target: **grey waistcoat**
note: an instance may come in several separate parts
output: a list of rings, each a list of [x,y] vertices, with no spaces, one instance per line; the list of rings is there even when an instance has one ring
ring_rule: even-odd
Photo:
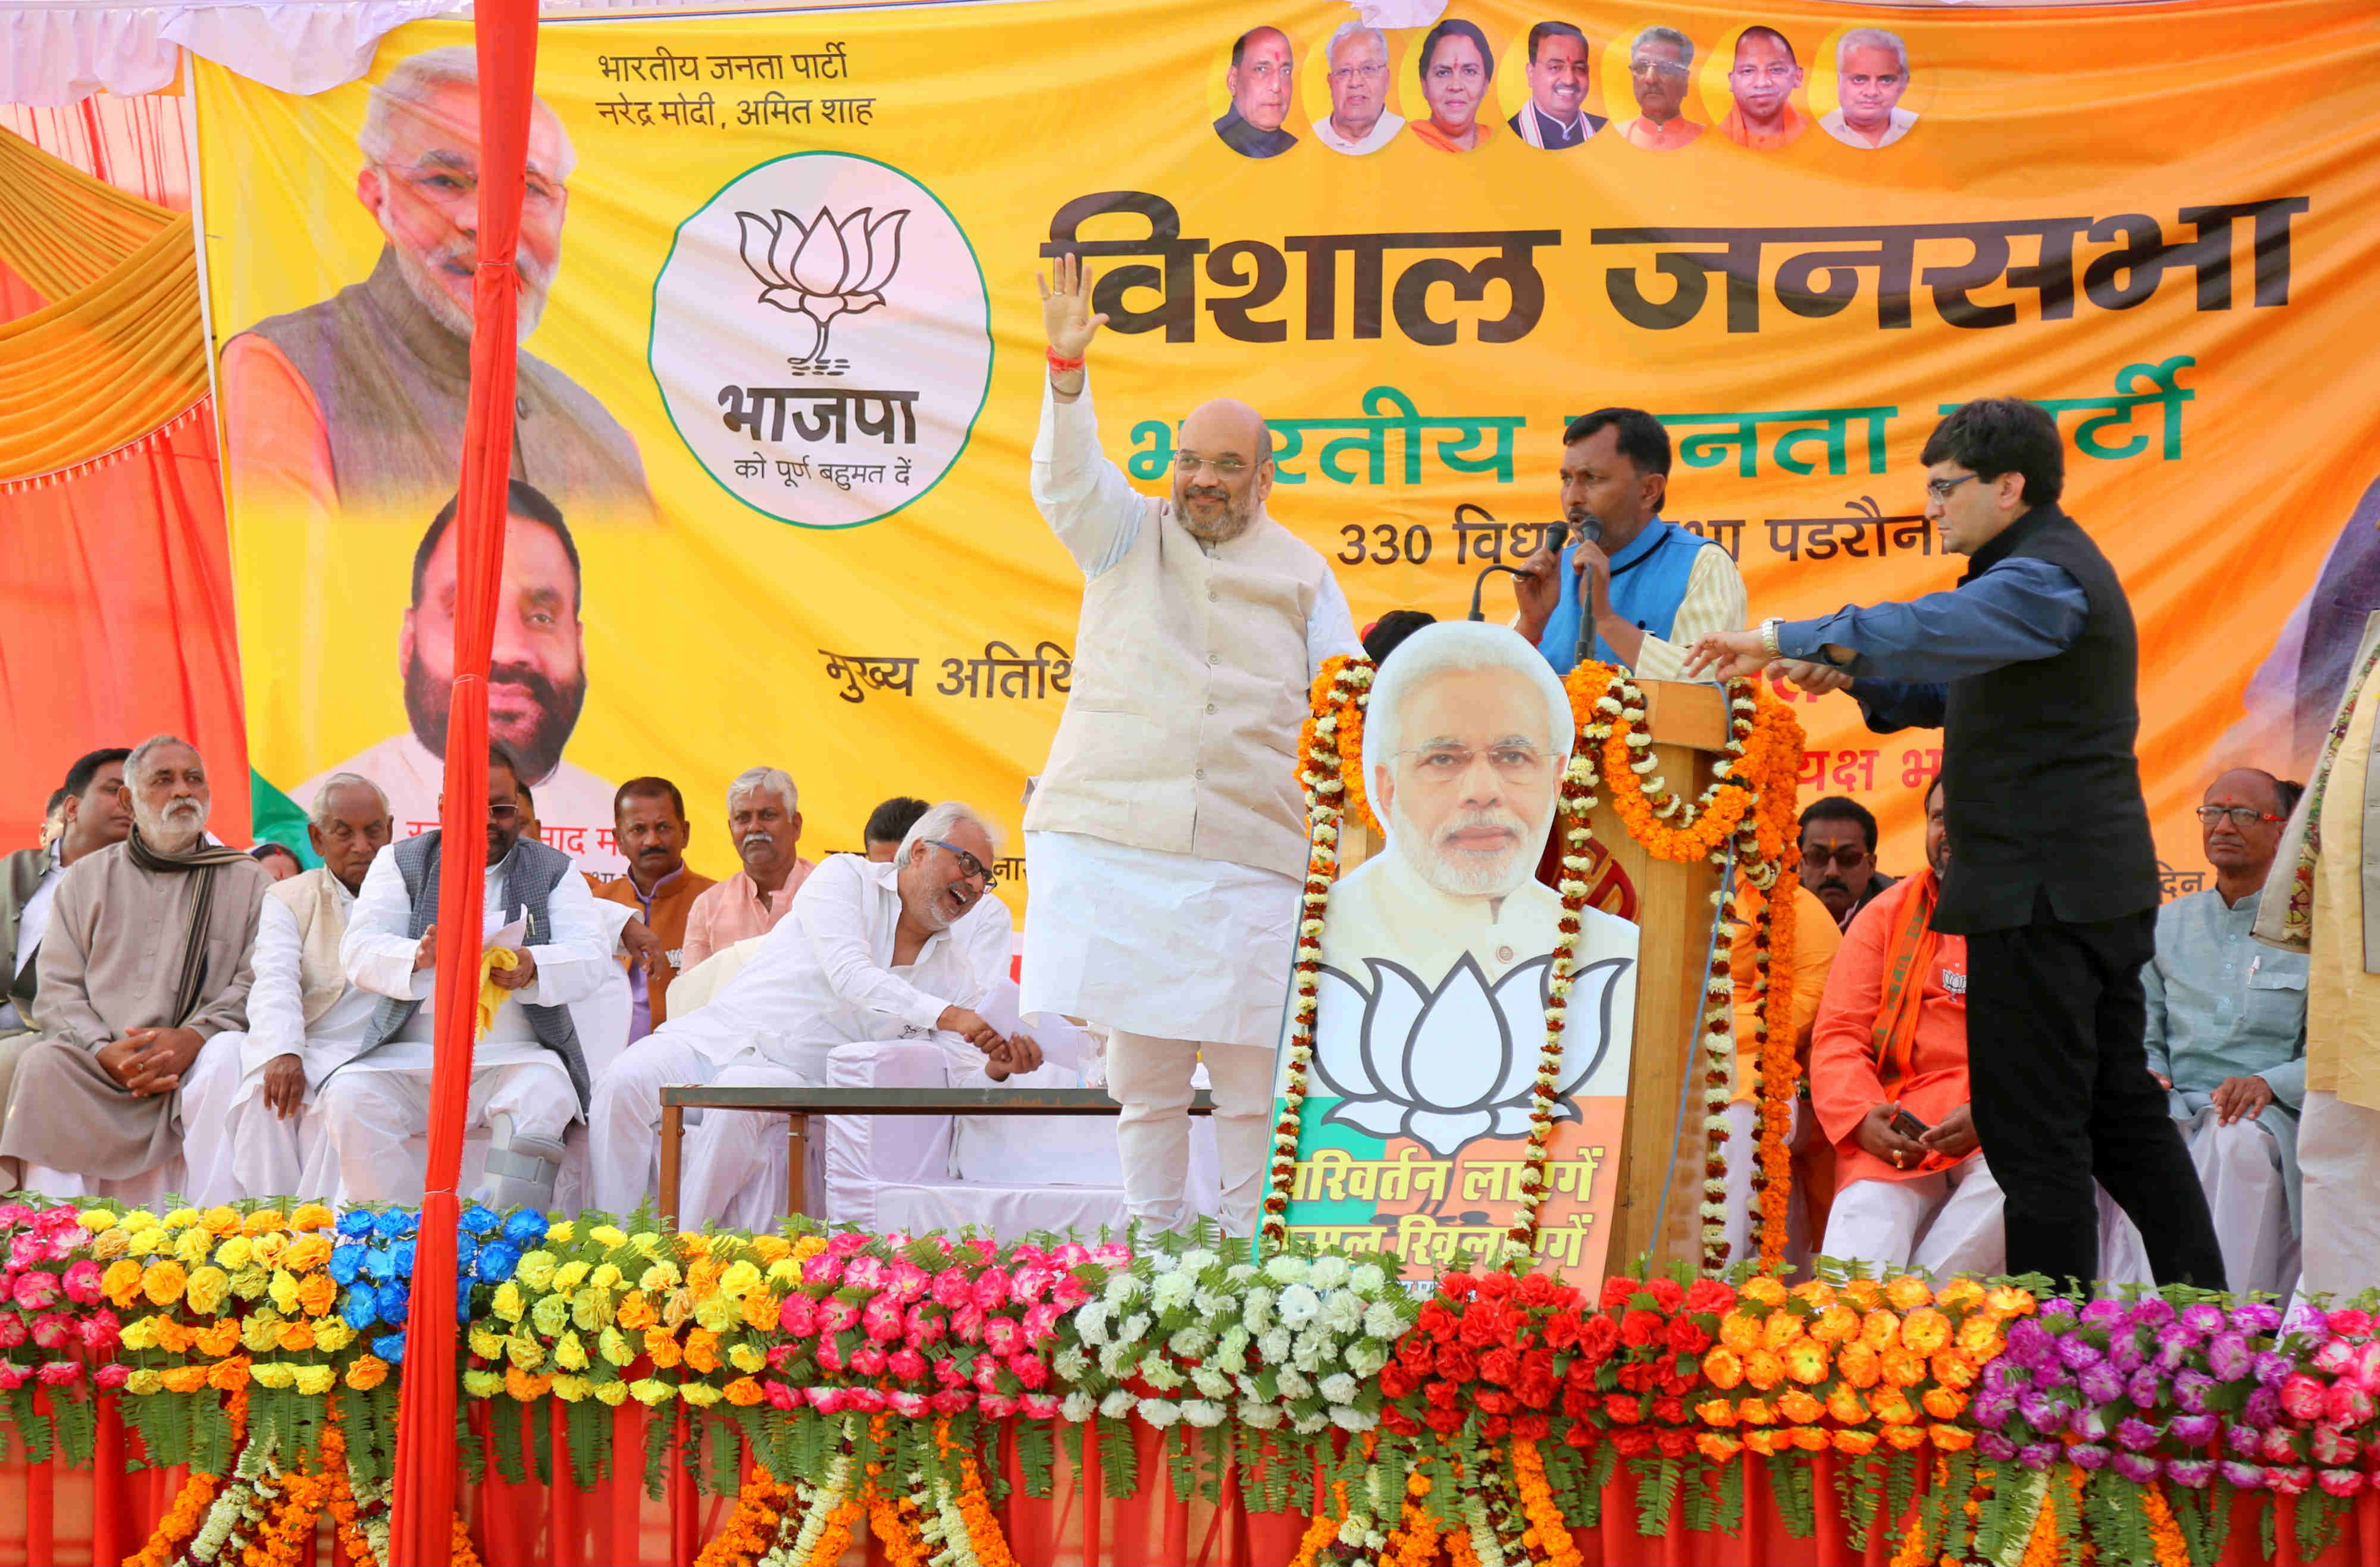
[[[528,924],[524,945],[534,946],[550,941],[552,930],[547,899],[565,875],[574,874],[570,856],[526,836],[516,843],[503,867],[504,880],[501,900],[505,907],[525,906]],[[407,934],[418,940],[435,922],[439,903],[441,832],[434,829],[397,842],[392,850],[411,900]],[[589,1106],[590,1082],[570,1010],[565,1006],[541,1006],[516,1000],[540,1042],[561,1057],[576,1090],[582,1115]],[[382,1047],[410,1022],[422,1002],[382,996],[368,1029],[366,1048],[354,1058],[359,1060]]]

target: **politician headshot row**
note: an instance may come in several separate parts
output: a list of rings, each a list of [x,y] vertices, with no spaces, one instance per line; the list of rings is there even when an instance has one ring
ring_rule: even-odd
[[[1411,53],[1425,115],[1402,116],[1390,110],[1391,58],[1386,33],[1358,19],[1342,23],[1320,45],[1331,109],[1309,127],[1314,140],[1334,152],[1357,156],[1376,152],[1403,134],[1444,152],[1475,152],[1506,131],[1531,148],[1553,152],[1576,148],[1607,128],[1609,119],[1587,111],[1594,47],[1579,26],[1561,20],[1539,20],[1524,35],[1527,103],[1500,121],[1488,103],[1498,68],[1495,51],[1484,30],[1468,20],[1449,18],[1431,28]],[[1818,128],[1840,142],[1864,151],[1900,141],[1918,117],[1900,103],[1911,82],[1907,48],[1898,34],[1859,26],[1842,32],[1833,49],[1838,106],[1815,117]],[[1753,25],[1736,36],[1725,79],[1732,103],[1716,128],[1734,144],[1763,152],[1789,147],[1810,128],[1814,117],[1794,104],[1806,73],[1793,43],[1778,29]],[[1224,79],[1232,104],[1212,127],[1224,144],[1245,157],[1265,159],[1289,152],[1303,140],[1287,128],[1298,56],[1285,31],[1268,24],[1235,38]],[[1609,129],[1628,144],[1654,152],[1681,149],[1714,128],[1685,115],[1697,53],[1695,43],[1678,29],[1655,24],[1642,29],[1625,45],[1636,115]]]

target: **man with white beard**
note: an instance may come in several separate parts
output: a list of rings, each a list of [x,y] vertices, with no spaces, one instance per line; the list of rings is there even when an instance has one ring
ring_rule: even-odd
[[[1374,681],[1364,737],[1364,776],[1387,837],[1385,849],[1332,886],[1321,944],[1323,965],[1368,986],[1366,959],[1385,960],[1407,970],[1424,996],[1436,994],[1463,962],[1475,963],[1490,990],[1512,970],[1551,953],[1559,935],[1561,898],[1534,877],[1554,818],[1574,723],[1560,676],[1518,632],[1484,623],[1451,622],[1427,626],[1402,643]],[[1627,922],[1591,908],[1584,912],[1577,966],[1635,949],[1635,930]],[[1499,1000],[1520,1038],[1533,1039],[1543,1026],[1539,987],[1531,984],[1525,995]]]
[[[468,45],[435,49],[405,59],[371,90],[358,140],[364,158],[355,191],[386,242],[370,276],[323,302],[261,322],[225,345],[222,361],[228,485],[235,512],[363,513],[416,518],[434,513],[456,483],[468,394],[480,150],[476,51]],[[519,355],[513,477],[542,492],[575,523],[651,520],[652,507],[635,440],[590,394],[555,368],[524,352]],[[519,336],[525,340],[539,325],[558,266],[575,152],[560,121],[541,100],[534,104],[517,254]]]
[[[178,1181],[185,1124],[222,1114],[239,1078],[239,1042],[222,1037],[244,1030],[251,975],[250,951],[271,876],[245,853],[206,840],[212,786],[199,751],[176,736],[159,734],[134,749],[124,763],[135,820],[128,838],[79,858],[58,885],[38,959],[39,987],[33,1015],[42,1034],[18,1062],[0,1149],[0,1190],[31,1184],[54,1197],[101,1196],[132,1201],[154,1200]]]

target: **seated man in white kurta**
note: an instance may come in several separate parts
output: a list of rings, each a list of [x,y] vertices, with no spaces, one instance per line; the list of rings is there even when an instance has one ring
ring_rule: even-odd
[[[1011,943],[1007,920],[968,917],[987,901],[1000,841],[993,826],[965,804],[946,801],[932,808],[910,831],[891,864],[847,855],[830,856],[804,882],[787,917],[714,1000],[686,1018],[740,1037],[741,1047],[714,1081],[717,1087],[825,1085],[830,1053],[839,1045],[908,1038],[930,1038],[951,1057],[953,1086],[982,1086],[1041,1065],[1038,1048],[1023,1033],[1002,1034],[980,1013],[1007,977]],[[713,1219],[764,1175],[782,1132],[767,1115],[713,1110],[688,1139],[680,1222],[693,1226]],[[597,1148],[596,1159],[618,1158],[617,1150]]]
[[[261,912],[248,1012],[249,1028],[239,1042],[242,1075],[228,1114],[186,1129],[192,1200],[208,1203],[248,1197],[322,1196],[307,1178],[310,1164],[319,1182],[327,1176],[321,1117],[315,1111],[316,1096],[328,1075],[360,1051],[380,997],[350,985],[338,957],[356,897],[376,856],[390,841],[394,821],[382,789],[358,773],[334,773],[316,791],[308,831],[313,850],[325,863],[268,888]]]
[[[593,995],[610,970],[610,948],[592,894],[567,856],[523,835],[515,767],[501,747],[493,747],[489,766],[482,928],[488,937],[524,918],[528,926],[516,966],[490,976],[504,998],[475,1048],[466,1126],[489,1128],[488,1172],[478,1194],[492,1206],[546,1206],[564,1155],[563,1135],[584,1111],[589,1083],[569,1005]],[[435,1041],[433,1012],[440,833],[433,832],[395,843],[377,856],[360,891],[340,949],[349,983],[381,997],[360,1053],[331,1072],[317,1101],[337,1166],[339,1201],[419,1201],[424,1187],[424,1161],[410,1143],[427,1130]]]
[[[1315,1066],[1324,1090],[1343,1097],[1331,1117],[1379,1136],[1411,1136],[1446,1156],[1474,1137],[1525,1135],[1543,1026],[1547,969],[1560,933],[1561,898],[1534,877],[1555,813],[1574,723],[1560,677],[1521,635],[1501,626],[1456,622],[1427,626],[1400,645],[1374,682],[1364,738],[1364,779],[1388,838],[1385,849],[1332,887],[1320,948],[1324,972]],[[1568,1030],[1632,1015],[1636,928],[1599,910],[1583,911]],[[1561,1092],[1578,1093],[1603,1052],[1572,1049]]]

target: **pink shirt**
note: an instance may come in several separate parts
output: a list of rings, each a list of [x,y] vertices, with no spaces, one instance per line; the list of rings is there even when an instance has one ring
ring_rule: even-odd
[[[798,856],[783,886],[775,893],[763,894],[747,872],[740,871],[698,893],[687,912],[680,972],[690,969],[707,957],[747,938],[766,934],[785,916],[799,887],[815,868],[814,863]]]

